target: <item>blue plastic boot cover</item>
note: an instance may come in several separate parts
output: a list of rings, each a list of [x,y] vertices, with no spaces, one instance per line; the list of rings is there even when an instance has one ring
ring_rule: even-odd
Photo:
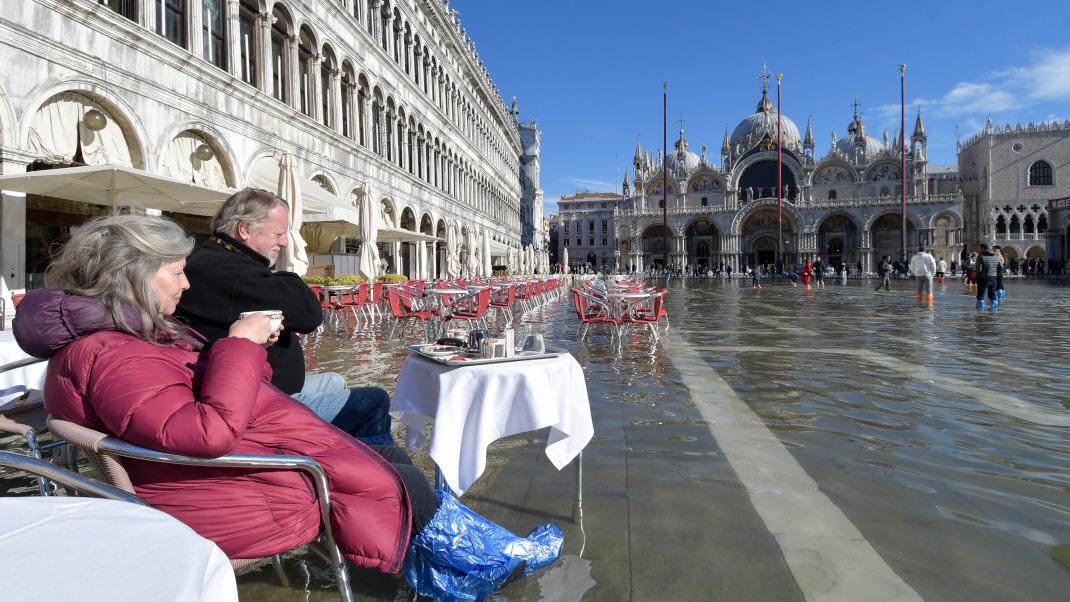
[[[530,574],[554,562],[560,553],[563,543],[563,534],[557,526],[550,523],[541,525],[525,538],[521,538],[465,507],[448,492],[438,491],[440,506],[434,517],[411,542],[404,562],[404,572],[409,583],[419,594],[438,600],[474,602],[484,600],[496,591],[522,561],[527,561],[523,575]]]
[[[998,299],[990,302],[990,308],[992,311],[996,311],[1000,305],[1000,301]]]
[[[977,300],[976,303],[977,310],[983,310],[984,308],[984,301],[982,300]]]
[[[999,289],[996,293],[997,293],[997,300],[1001,302],[1002,302],[1005,297],[1006,293],[1007,292],[1003,289]]]

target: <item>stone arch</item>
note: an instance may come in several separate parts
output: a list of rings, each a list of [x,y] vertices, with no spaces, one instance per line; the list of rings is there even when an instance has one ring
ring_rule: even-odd
[[[17,120],[15,116],[14,108],[11,104],[9,97],[2,85],[0,85],[0,147],[6,146],[17,147],[20,141],[18,137],[17,126]]]
[[[1024,256],[1020,248],[1015,244],[1002,244],[1001,249],[1005,260],[1009,261],[1013,259],[1022,259]]]
[[[95,104],[105,111],[122,133],[129,153],[131,166],[142,170],[155,163],[144,126],[138,119],[135,111],[120,95],[99,86],[98,82],[84,79],[57,81],[51,80],[39,86],[31,93],[22,113],[23,119],[19,132],[20,147],[26,150],[31,150],[30,137],[33,122],[38,113],[50,103],[56,101],[64,95],[73,95],[82,97],[86,106]],[[75,139],[76,133],[72,129],[70,138]]]
[[[428,234],[433,235],[434,231],[434,221],[430,213],[431,212],[424,212],[419,221],[419,231],[424,234]]]
[[[807,180],[808,185],[813,186],[836,186],[857,183],[858,179],[858,174],[854,167],[843,158],[834,156],[825,159],[817,164]],[[826,177],[822,172],[835,168],[839,168],[845,171],[848,177],[848,181],[841,181],[825,182],[821,181]]]
[[[898,217],[902,214],[892,209],[888,209],[886,210],[877,212],[864,221],[863,228],[865,230],[871,230],[874,224],[878,220],[886,215],[894,215]],[[909,213],[907,217],[909,224],[908,228],[912,227],[916,229],[921,229],[924,225],[918,223],[916,216]]]
[[[178,136],[185,132],[194,132],[203,138],[205,143],[211,147],[222,168],[226,186],[232,188],[240,188],[243,180],[235,153],[222,132],[212,125],[199,120],[185,120],[172,125],[160,138],[157,145],[158,151],[157,171],[162,175],[166,175],[164,153],[169,144]]]
[[[876,162],[865,170],[863,178],[865,182],[896,181],[900,181],[901,177],[901,166],[899,163],[885,159]]]
[[[737,212],[732,220],[729,233],[734,236],[739,236],[742,232],[742,226],[746,219],[758,210],[771,207],[775,209],[777,205],[776,199],[765,199],[748,203],[743,210]],[[801,226],[803,222],[799,213],[794,204],[785,201],[782,204],[783,215],[787,224],[790,219],[791,223]]]
[[[389,196],[382,196],[379,201],[379,207],[382,223],[387,226],[392,227],[399,227],[400,222],[399,218],[399,214],[397,206]]]
[[[309,178],[309,182],[318,185],[332,194],[336,195],[339,188],[334,178],[327,172],[323,170],[319,170],[314,172]]]
[[[417,232],[418,227],[418,223],[416,218],[417,212],[412,206],[405,206],[401,211],[397,225],[399,228]]]
[[[745,158],[736,166],[732,170],[728,183],[730,189],[738,190],[740,180],[749,168],[755,164],[764,161],[777,161],[777,152],[774,150],[758,152]],[[800,186],[806,179],[801,166],[790,154],[785,152],[782,159],[782,164],[793,176],[795,180],[796,186]]]
[[[952,226],[957,228],[962,227],[962,218],[957,212],[951,209],[944,209],[934,213],[928,221],[928,225],[930,228],[935,227],[937,220],[945,217],[950,219]]]
[[[1044,247],[1039,245],[1034,245],[1029,248],[1026,252],[1025,257],[1028,259],[1044,259],[1048,256]]]
[[[685,190],[689,193],[694,192],[719,192],[723,194],[727,189],[725,178],[723,174],[711,168],[700,168],[693,173],[686,181],[686,186]],[[707,190],[703,191],[692,190],[698,181],[704,179],[712,179],[718,188],[712,191]]]

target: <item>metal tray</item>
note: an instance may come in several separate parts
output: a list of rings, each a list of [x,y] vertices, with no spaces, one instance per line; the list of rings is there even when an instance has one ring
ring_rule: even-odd
[[[527,352],[522,352],[511,357],[501,358],[482,358],[464,351],[458,355],[463,355],[467,358],[463,361],[450,361],[450,357],[456,357],[456,355],[448,356],[439,356],[423,353],[419,345],[410,345],[410,352],[430,361],[446,366],[455,367],[511,362],[538,359],[556,358],[569,352],[563,349],[547,346],[544,353],[538,354]]]

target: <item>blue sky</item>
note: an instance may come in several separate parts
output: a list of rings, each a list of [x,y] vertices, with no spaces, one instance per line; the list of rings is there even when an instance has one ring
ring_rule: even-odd
[[[723,132],[753,112],[760,97],[759,73],[764,62],[774,71],[783,71],[782,108],[803,133],[808,115],[813,119],[818,157],[827,153],[831,130],[843,137],[857,96],[868,132],[879,139],[885,127],[893,138],[899,126],[899,63],[907,63],[908,128],[912,127],[914,110],[921,106],[928,136],[930,164],[955,163],[956,126],[963,140],[980,129],[990,113],[996,123],[1070,119],[1070,1],[990,2],[951,1],[887,3],[839,2],[716,2],[560,1],[522,2],[451,0],[505,99],[517,96],[522,120],[537,120],[542,130],[542,181],[549,213],[556,213],[556,198],[581,190],[618,190],[624,169],[629,168],[638,133],[645,148],[661,148],[662,81],[668,81],[669,146],[675,141],[682,112],[690,148],[696,152],[706,143],[712,161],[717,163]]]

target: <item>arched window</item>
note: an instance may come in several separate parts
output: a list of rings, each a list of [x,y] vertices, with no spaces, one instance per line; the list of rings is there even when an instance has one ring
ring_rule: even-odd
[[[836,200],[837,198],[837,191],[833,189],[828,191],[828,200]]]
[[[210,63],[222,69],[227,70],[227,50],[225,4],[222,0],[201,0],[202,8],[202,36],[203,58]]]
[[[332,81],[336,68],[336,62],[333,51],[328,45],[323,48],[320,70],[320,90],[319,88],[321,115],[321,122],[326,126],[330,128],[335,128],[335,123],[331,109],[331,104],[333,100],[332,87]]]
[[[1011,217],[1010,224],[1010,232],[1013,236],[1013,234],[1020,234],[1021,228],[1018,216],[1015,215]]]
[[[890,196],[890,189],[887,187],[882,187],[880,190],[880,197],[886,197]]]
[[[312,116],[313,112],[313,48],[315,47],[310,34],[303,26],[298,45],[298,64],[299,110],[306,115]]]
[[[272,93],[275,98],[285,103],[289,103],[290,96],[289,81],[288,75],[290,67],[287,49],[287,42],[289,35],[288,19],[280,7],[276,7],[273,13],[274,22],[271,29],[272,75]]]
[[[184,48],[186,47],[186,0],[160,0],[154,4],[156,8],[156,32],[166,39]]]
[[[701,200],[701,206],[706,207],[708,206],[708,197],[702,197]]]
[[[113,11],[133,21],[137,22],[137,8],[138,0],[98,0],[99,3],[105,5]]]
[[[341,79],[341,101],[340,114],[343,135],[351,139],[354,138],[354,132],[352,126],[352,97],[354,92],[355,86],[353,81],[352,70],[349,63],[343,64]]]
[[[256,0],[241,0],[239,7],[239,53],[241,65],[241,79],[250,85],[257,86],[259,82],[257,70],[258,58],[257,26],[258,8]]]
[[[1035,232],[1034,225],[1034,221],[1032,215],[1027,215],[1024,219],[1024,225],[1023,232],[1026,234],[1032,234]]]
[[[1000,215],[997,219],[995,224],[996,232],[999,237],[1005,237],[1007,230],[1007,225],[1004,216]]]
[[[1037,161],[1029,167],[1029,185],[1037,186],[1038,185],[1053,185],[1053,177],[1051,165],[1044,161]]]
[[[1043,214],[1038,217],[1037,223],[1037,233],[1046,233],[1048,229],[1048,225],[1046,215]]]

